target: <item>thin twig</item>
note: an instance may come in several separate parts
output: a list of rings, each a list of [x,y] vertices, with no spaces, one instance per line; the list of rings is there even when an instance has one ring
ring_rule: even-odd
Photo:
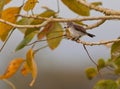
[[[90,60],[97,66],[98,66],[96,62],[92,59],[85,45],[83,43],[83,46]]]
[[[89,53],[85,45],[83,43],[83,46],[90,60],[96,65],[97,69],[98,72],[101,78],[102,78],[102,76],[99,70],[98,65],[92,58]]]
[[[44,46],[39,48],[35,50],[34,49],[34,54],[35,54],[39,51],[49,46],[47,45]]]
[[[103,24],[106,20],[101,20],[99,21],[94,24],[90,25],[86,27],[86,31],[88,29],[92,29],[98,27]]]
[[[15,85],[11,82],[8,80],[4,79],[2,80],[13,88],[11,89],[16,89]]]
[[[54,37],[47,39],[42,40],[38,40],[26,45],[27,46],[29,46],[39,42],[48,41],[46,40],[51,40],[61,37],[66,36],[64,35],[59,35],[61,36]]]
[[[0,49],[0,53],[1,52],[10,38],[15,29],[14,27],[8,36]]]

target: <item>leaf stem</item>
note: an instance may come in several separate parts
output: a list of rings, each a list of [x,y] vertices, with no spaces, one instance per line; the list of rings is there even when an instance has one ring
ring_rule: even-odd
[[[14,27],[6,39],[4,43],[0,49],[0,53],[2,51],[5,46],[7,42],[10,38],[15,29]]]

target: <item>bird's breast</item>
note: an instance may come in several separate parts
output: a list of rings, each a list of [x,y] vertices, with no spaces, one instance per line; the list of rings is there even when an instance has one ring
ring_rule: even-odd
[[[85,35],[85,34],[81,32],[76,30],[72,27],[70,29],[69,27],[70,35],[73,37],[79,37]]]

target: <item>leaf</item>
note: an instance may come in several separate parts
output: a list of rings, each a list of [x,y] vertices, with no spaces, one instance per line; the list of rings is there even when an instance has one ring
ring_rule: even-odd
[[[92,2],[91,4],[95,6],[99,6],[102,5],[102,2]]]
[[[98,68],[99,70],[105,67],[105,63],[104,58],[103,60],[102,58],[98,60]]]
[[[24,18],[20,19],[17,23],[19,25],[30,25],[33,20],[33,18]],[[23,33],[26,33],[24,32],[28,29],[26,28],[19,28],[17,29]]]
[[[12,23],[16,23],[17,18],[16,14],[20,14],[19,13],[21,9],[21,7],[11,7],[6,9],[2,12],[1,19],[2,19],[6,21],[8,21]],[[0,37],[2,41],[5,41],[6,38],[13,27],[7,24],[0,22]]]
[[[120,56],[120,41],[116,42],[114,42],[111,48],[111,59],[114,60]],[[119,38],[118,37],[118,39],[119,39]]]
[[[30,73],[30,70],[26,62],[23,64],[22,70],[21,68],[21,72],[23,76],[27,76],[28,73]]]
[[[5,0],[1,0],[0,3],[0,17],[1,19],[1,14],[3,10],[3,8],[5,4]]]
[[[40,17],[38,16],[42,17],[48,17],[48,18],[55,15],[55,12],[52,10],[47,10],[42,13],[37,16]],[[25,37],[31,33],[35,31],[37,31],[41,28],[28,28],[25,33]],[[36,25],[41,24],[45,21],[44,20],[36,19],[32,21],[31,24],[32,25]]]
[[[48,29],[51,31],[45,36],[47,37],[47,41],[49,46],[52,50],[56,48],[57,48],[61,41],[63,36],[63,32],[64,32],[61,25],[57,22],[53,24],[52,28]]]
[[[38,0],[27,0],[23,8],[27,13],[29,10],[33,10],[34,6],[35,8],[36,3],[38,3]]]
[[[38,40],[40,40],[44,37],[46,36],[46,35],[50,30],[53,26],[53,23],[51,22],[47,24],[40,33],[39,32],[37,36]]]
[[[17,51],[23,48],[31,41],[34,36],[35,33],[32,33],[30,34],[23,39],[20,43],[15,50],[16,51]]]
[[[12,77],[17,71],[21,65],[24,61],[23,58],[15,58],[17,59],[13,59],[8,66],[8,67],[5,73],[1,76],[0,75],[0,79],[4,79]]]
[[[84,16],[89,16],[90,14],[90,9],[82,4],[78,3],[77,0],[61,0],[69,9],[78,14]]]
[[[31,49],[27,52],[26,57],[26,62],[28,66],[29,69],[32,70],[32,61],[34,58],[34,54],[32,49]]]
[[[30,86],[34,86],[33,85],[36,79],[37,75],[37,66],[34,59],[33,61],[32,59],[32,78],[33,78],[30,84]]]
[[[31,87],[34,83],[36,79],[37,75],[37,68],[34,58],[34,54],[32,49],[31,49],[29,50],[28,51],[26,55],[26,62],[25,62],[23,67],[21,71],[24,76],[25,76],[29,73],[33,74],[32,75],[32,79],[33,78],[30,84]]]
[[[96,69],[91,67],[91,68],[86,69],[86,75],[88,78],[89,79],[93,79],[97,74],[97,70]]]
[[[101,80],[97,82],[93,89],[119,89],[119,88],[116,82],[112,80]]]

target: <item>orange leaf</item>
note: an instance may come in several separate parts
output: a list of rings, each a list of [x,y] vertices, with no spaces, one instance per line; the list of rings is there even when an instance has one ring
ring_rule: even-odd
[[[8,8],[3,11],[2,12],[1,19],[6,20],[4,21],[8,21],[12,23],[16,23],[17,17],[18,16],[14,16],[18,14],[19,14],[21,7],[12,7]],[[4,23],[1,23],[0,21],[0,37],[2,41],[5,41],[6,38],[13,27]]]
[[[47,24],[39,34],[38,32],[37,38],[38,36],[38,40],[40,40],[44,37],[46,36],[46,35],[52,27],[53,25],[53,23],[51,22]]]
[[[32,78],[33,78],[30,84],[30,86],[34,86],[33,85],[36,79],[37,75],[37,66],[34,60],[32,60],[32,69],[31,74],[32,72]]]
[[[29,72],[30,74],[30,71],[26,62],[25,62],[22,69],[21,70],[22,75],[26,76]]]
[[[0,75],[0,79],[4,79],[9,78],[15,74],[23,62],[24,61],[23,58],[15,58],[17,59],[13,59],[10,63],[5,73],[1,76]]]
[[[32,49],[31,49],[27,52],[26,56],[26,60],[21,71],[21,73],[25,76],[29,73],[33,74],[32,75],[32,79],[33,78],[30,84],[31,87],[34,83],[36,79],[37,75],[37,68],[34,58],[34,54]]]
[[[38,3],[38,0],[27,0],[27,2],[25,4],[23,9],[28,12],[29,10],[33,10],[34,6],[35,8],[36,3]]]

